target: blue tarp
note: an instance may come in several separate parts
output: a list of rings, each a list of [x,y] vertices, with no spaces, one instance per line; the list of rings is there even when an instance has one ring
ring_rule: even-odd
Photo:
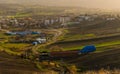
[[[80,53],[85,53],[94,52],[96,49],[97,48],[93,45],[88,45],[90,46],[85,46],[81,51],[80,49]]]

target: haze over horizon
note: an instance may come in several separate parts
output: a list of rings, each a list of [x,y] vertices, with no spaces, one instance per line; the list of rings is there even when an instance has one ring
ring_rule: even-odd
[[[0,3],[12,3],[27,4],[37,4],[51,6],[74,6],[85,7],[94,8],[109,9],[119,9],[120,11],[120,0],[0,0]]]

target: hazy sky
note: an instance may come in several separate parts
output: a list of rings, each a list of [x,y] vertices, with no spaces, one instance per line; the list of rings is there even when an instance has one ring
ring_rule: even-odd
[[[46,1],[50,1],[49,2],[48,4],[59,5],[63,5],[76,6],[90,7],[97,8],[110,8],[108,9],[115,8],[120,8],[120,0],[41,0],[45,3]]]
[[[35,3],[43,5],[49,5],[56,6],[54,5],[59,6],[80,6],[84,7],[99,8],[103,8],[116,9],[120,9],[120,0],[0,0],[0,2],[4,1],[5,2],[12,2],[17,3],[15,2],[22,3],[30,3],[31,4]]]

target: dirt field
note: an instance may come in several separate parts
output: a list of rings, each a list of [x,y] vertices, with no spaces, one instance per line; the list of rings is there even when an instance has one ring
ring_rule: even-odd
[[[0,69],[12,69],[10,68],[14,69],[18,69],[19,71],[19,69],[24,70],[36,70],[38,69],[34,68],[34,66],[31,62],[19,59],[19,57],[12,56],[7,54],[3,52],[0,52]]]

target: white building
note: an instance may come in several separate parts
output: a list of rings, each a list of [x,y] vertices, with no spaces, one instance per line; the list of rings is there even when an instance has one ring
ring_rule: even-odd
[[[45,26],[46,25],[49,25],[50,23],[50,19],[49,21],[48,19],[44,21]]]
[[[108,18],[105,20],[110,21],[115,20],[115,18]]]
[[[43,38],[37,38],[36,41],[41,44],[42,43],[46,43],[47,39]]]
[[[55,22],[55,20],[53,19],[51,19],[51,24],[54,24]]]
[[[70,21],[70,17],[68,16],[61,16],[59,19],[59,20],[61,23],[65,23]]]

